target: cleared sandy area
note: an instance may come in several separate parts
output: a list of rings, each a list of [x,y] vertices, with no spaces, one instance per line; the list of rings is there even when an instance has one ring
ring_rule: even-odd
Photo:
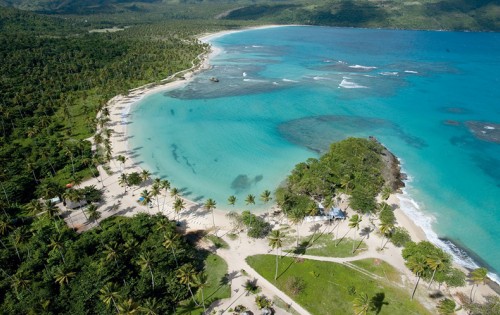
[[[198,56],[201,62],[192,68],[164,80],[164,84],[151,84],[130,91],[128,95],[119,95],[111,99],[108,104],[110,122],[105,127],[113,130],[110,138],[113,150],[113,156],[123,155],[127,158],[124,164],[113,159],[109,164],[109,173],[99,166],[101,177],[91,179],[81,184],[81,186],[93,185],[104,190],[104,201],[99,208],[102,216],[101,220],[113,215],[131,216],[143,212],[152,214],[160,212],[173,219],[176,217],[173,208],[174,199],[169,194],[163,191],[157,202],[155,197],[152,207],[141,205],[138,201],[141,191],[145,189],[151,190],[152,180],[132,189],[126,189],[118,184],[121,173],[142,172],[141,168],[133,159],[127,144],[127,122],[131,105],[150,94],[180,87],[188,83],[197,72],[210,68],[209,57],[219,52],[214,48],[209,54]],[[217,229],[213,232],[212,213],[204,209],[203,205],[184,198],[186,208],[179,214],[185,230],[209,230],[224,238],[231,246],[230,250],[216,250],[229,264],[229,273],[241,274],[242,269],[246,270],[250,276],[258,279],[258,284],[262,289],[262,293],[269,297],[278,296],[302,314],[309,314],[306,310],[294,303],[292,299],[261,277],[246,264],[245,258],[251,255],[270,253],[267,239],[258,240],[250,239],[242,233],[236,242],[229,239],[225,236],[232,229],[231,222],[227,219],[225,211],[213,210],[213,218]],[[372,231],[365,240],[369,249],[354,257],[341,259],[337,258],[313,257],[308,258],[339,262],[346,262],[363,258],[372,258],[387,261],[402,273],[402,281],[407,288],[411,288],[416,277],[405,267],[400,248],[388,243],[384,250],[380,250],[383,239],[377,231],[377,222],[364,217],[360,230],[368,226]],[[255,306],[254,297],[244,295],[242,285],[246,276],[239,276],[232,281],[232,298],[217,302],[212,308],[218,310],[225,310],[238,304],[243,304],[256,314],[260,313]],[[400,209],[398,196],[393,194],[387,202],[394,207],[398,223],[408,230],[413,240],[417,241],[426,240],[425,232],[419,227]],[[71,211],[65,218],[69,225],[83,231],[95,225],[86,221],[83,211]],[[269,210],[261,213],[278,228],[288,224],[286,217],[275,217],[271,215],[277,206],[269,204]],[[312,234],[315,226],[327,227],[324,221],[318,222],[305,222],[298,227],[302,236]],[[420,300],[431,309],[434,303],[427,297],[426,285],[422,283],[418,295]],[[479,286],[476,296],[480,301],[481,296],[495,294],[488,286]],[[199,39],[205,42],[235,31],[228,31],[204,36]],[[340,236],[349,231],[347,221],[340,224],[338,232]],[[339,205],[350,215],[355,213],[349,207],[346,199]],[[468,295],[471,286],[450,291],[452,294],[459,290]],[[354,231],[350,231],[348,237],[359,239],[362,237]],[[289,314],[284,310],[278,308],[276,314]],[[184,79],[171,82],[172,78],[179,78],[181,75]]]

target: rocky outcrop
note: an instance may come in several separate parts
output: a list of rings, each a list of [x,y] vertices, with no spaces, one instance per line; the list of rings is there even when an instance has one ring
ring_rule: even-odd
[[[385,181],[386,185],[390,187],[394,191],[400,191],[401,188],[405,187],[404,181],[407,178],[405,174],[401,172],[400,164],[398,158],[393,154],[385,147],[374,137],[368,137],[373,141],[377,142],[379,144],[383,147],[381,154],[381,158],[383,162],[382,175]]]

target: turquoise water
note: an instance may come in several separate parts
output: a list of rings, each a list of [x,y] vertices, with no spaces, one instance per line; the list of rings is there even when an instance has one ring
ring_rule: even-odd
[[[330,142],[350,136],[375,136],[400,158],[409,180],[401,200],[404,210],[423,227],[430,238],[442,246],[458,245],[468,250],[469,256],[458,248],[452,249],[464,265],[475,266],[469,255],[494,271],[500,271],[500,143],[477,138],[467,126],[469,121],[480,121],[477,132],[491,134],[498,131],[500,120],[500,34],[352,29],[315,27],[280,27],[239,32],[213,39],[211,43],[223,50],[210,61],[214,68],[197,76],[195,80],[181,89],[150,95],[132,108],[129,146],[134,151],[135,159],[158,176],[168,178],[175,187],[182,188],[185,196],[198,201],[214,197],[219,208],[228,209],[226,198],[234,194],[238,197],[237,209],[246,209],[243,199],[249,194],[259,195],[264,189],[274,190],[296,164],[325,150]],[[220,83],[210,82],[209,77],[218,77]]]

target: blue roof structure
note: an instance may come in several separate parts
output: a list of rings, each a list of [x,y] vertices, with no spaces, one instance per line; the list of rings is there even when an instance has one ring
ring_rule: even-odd
[[[339,219],[345,219],[346,217],[346,213],[344,212],[339,208],[332,208],[329,213],[330,218]]]

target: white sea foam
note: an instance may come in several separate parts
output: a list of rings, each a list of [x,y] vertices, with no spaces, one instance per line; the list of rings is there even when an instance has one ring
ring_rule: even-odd
[[[379,74],[386,76],[396,76],[400,73],[396,72],[382,72]]]
[[[339,84],[339,88],[354,89],[364,88],[368,88],[368,87],[357,84],[353,82],[346,80],[348,79],[343,79],[341,83]]]
[[[402,194],[398,194],[397,197],[399,200],[401,209],[407,217],[423,230],[428,240],[446,252],[453,256],[454,262],[468,269],[474,269],[480,267],[466,252],[451,241],[440,239],[436,233],[432,228],[432,224],[436,221],[436,218],[430,214],[426,214],[422,211],[420,206],[410,195],[407,190],[411,185],[413,178],[408,176],[408,179],[404,181],[406,188],[402,189]],[[500,277],[497,275],[492,273],[488,273],[488,277],[494,281],[500,284]],[[401,165],[403,160],[399,160]],[[402,173],[406,173],[403,169]]]
[[[313,79],[316,80],[331,80],[329,78],[317,76],[314,76]]]
[[[484,129],[493,130],[495,130],[495,127],[489,126],[484,126]]]
[[[408,70],[403,71],[406,73],[417,74],[419,73],[416,71]]]
[[[264,46],[256,45],[252,45],[253,48],[261,48]]]
[[[378,68],[374,66],[370,66],[356,65],[352,65],[348,67],[355,69],[370,70]]]
[[[245,77],[247,76],[247,73],[245,72],[243,72],[242,76]]]
[[[243,81],[248,82],[269,82],[265,80],[250,79],[243,79]]]
[[[284,82],[291,82],[296,83],[300,81],[298,81],[284,78],[281,80]]]

